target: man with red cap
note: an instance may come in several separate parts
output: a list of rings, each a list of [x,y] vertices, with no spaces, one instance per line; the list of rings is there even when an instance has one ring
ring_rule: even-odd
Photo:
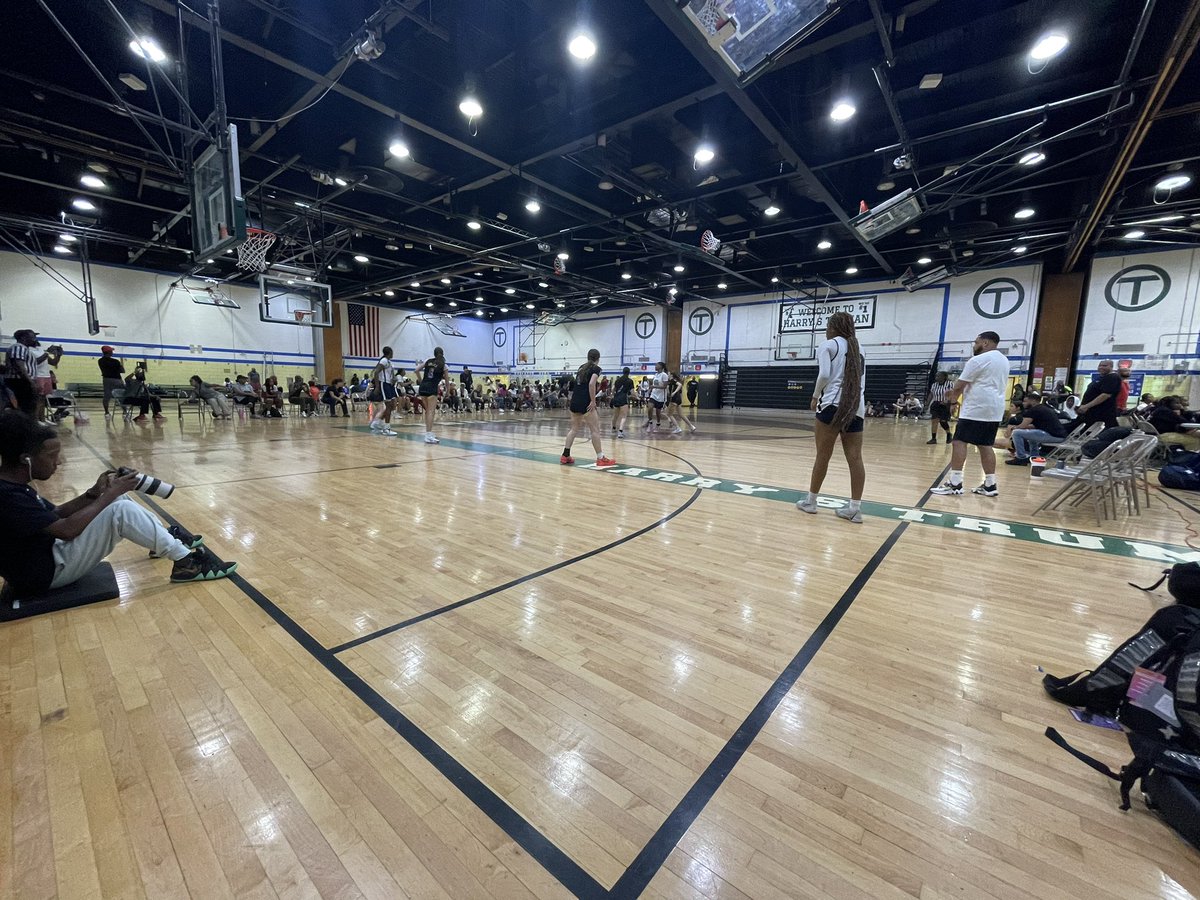
[[[102,355],[97,362],[102,376],[103,394],[103,410],[106,418],[110,416],[109,406],[113,390],[124,390],[124,382],[123,377],[125,370],[122,361],[114,356],[114,347],[106,345],[101,348]]]

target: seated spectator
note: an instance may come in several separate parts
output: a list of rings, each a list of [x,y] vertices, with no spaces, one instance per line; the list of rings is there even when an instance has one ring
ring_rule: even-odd
[[[314,379],[310,379],[307,383],[307,390],[314,404],[314,408],[316,408],[316,404],[319,404],[321,396],[321,388]]]
[[[504,412],[508,409],[509,394],[507,386],[502,382],[498,386],[496,392],[496,397],[497,407],[500,412]]]
[[[289,386],[288,399],[289,404],[299,406],[302,417],[307,417],[316,413],[317,407],[302,376],[296,375]]]
[[[1078,407],[1078,398],[1073,394],[1066,394],[1062,400],[1059,411],[1059,415],[1061,419],[1068,423],[1074,423],[1078,418],[1077,405]]]
[[[212,411],[214,418],[219,419],[230,419],[230,411],[224,399],[218,391],[210,385],[206,383],[197,375],[193,375],[189,380],[191,387],[189,398],[198,402],[204,402],[208,404]]]
[[[329,409],[331,417],[338,417],[337,407],[340,403],[343,417],[349,417],[346,395],[342,379],[336,378],[324,390],[321,400]]]
[[[482,389],[478,384],[471,389],[470,398],[475,412],[481,411],[484,407],[485,401],[483,396]]]
[[[284,399],[282,391],[278,385],[277,376],[271,375],[262,384],[262,413],[264,417],[272,417],[281,418]]]
[[[1135,408],[1135,412],[1144,416],[1149,416],[1156,406],[1156,401],[1152,394],[1148,393],[1143,393],[1140,398],[1139,402]]]
[[[1188,429],[1181,426],[1192,421],[1192,417],[1186,413],[1186,401],[1180,396],[1166,396],[1156,403],[1147,418],[1149,422],[1160,435],[1176,433],[1187,433]]]
[[[110,554],[120,540],[127,539],[174,563],[169,579],[173,582],[203,581],[226,577],[235,571],[237,563],[218,563],[202,545],[202,538],[175,526],[167,530],[149,510],[125,496],[139,482],[139,473],[104,472],[83,495],[56,506],[40,497],[30,482],[49,479],[58,468],[61,445],[54,430],[32,420],[22,413],[0,412],[0,574],[17,596],[33,596],[76,582]]]
[[[251,416],[255,415],[255,408],[260,399],[244,374],[235,376],[235,382],[232,386],[231,398],[236,405],[248,407]]]
[[[146,375],[145,370],[139,367],[125,379],[125,395],[122,401],[124,405],[140,407],[140,413],[133,421],[140,423],[145,422],[148,410],[153,409],[153,417],[156,421],[165,419],[161,411],[161,404],[158,398],[151,394],[145,379]]]
[[[1038,391],[1028,390],[1023,393],[1023,412],[1021,422],[1012,428],[1011,437],[1015,453],[1015,457],[1006,461],[1007,465],[1028,465],[1032,456],[1040,455],[1040,447],[1044,444],[1057,444],[1062,442],[1067,434],[1066,428],[1053,409],[1042,402],[1042,396]]]

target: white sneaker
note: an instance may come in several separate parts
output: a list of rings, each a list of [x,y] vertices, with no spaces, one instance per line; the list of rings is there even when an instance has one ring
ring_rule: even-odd
[[[618,430],[617,433],[617,438],[622,439],[626,437],[624,430]]]
[[[844,507],[836,510],[834,515],[856,524],[863,524],[863,518],[860,511],[851,511],[849,507]]]
[[[372,420],[369,424],[370,429],[373,431],[378,431],[383,423],[378,420]]]
[[[811,514],[816,514],[818,510],[816,499],[809,494],[805,499],[796,502],[796,508],[804,512]]]
[[[380,434],[394,436],[398,433],[393,430],[389,426],[385,425],[379,432]]]
[[[432,433],[427,433],[424,438],[424,442],[428,444],[439,444],[440,442],[438,438]]]
[[[684,433],[683,432],[682,428],[677,426],[673,429],[671,433],[676,435]]]

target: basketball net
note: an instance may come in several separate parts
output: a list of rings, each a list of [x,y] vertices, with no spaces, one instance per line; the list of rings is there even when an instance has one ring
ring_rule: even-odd
[[[297,325],[311,324],[312,312],[304,310],[295,310],[294,313],[295,320]]]
[[[237,266],[243,270],[261,272],[267,268],[266,255],[275,242],[277,237],[274,233],[248,226],[246,239],[238,246],[238,255]]]

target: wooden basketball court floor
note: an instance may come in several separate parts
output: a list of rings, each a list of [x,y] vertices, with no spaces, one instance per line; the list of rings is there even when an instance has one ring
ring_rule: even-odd
[[[166,565],[127,545],[115,555],[122,600],[0,626],[0,897],[51,897],[489,897],[1181,898],[1200,893],[1198,856],[1140,804],[1121,814],[1115,787],[1041,736],[1049,723],[1083,749],[1118,765],[1129,757],[1121,734],[1078,724],[1040,690],[1041,668],[1061,675],[1094,665],[1165,600],[1126,586],[1155,579],[1164,548],[1179,550],[1200,512],[1157,494],[1146,513],[1097,526],[1089,511],[1030,517],[1049,485],[1002,464],[999,498],[930,496],[950,457],[947,446],[926,447],[927,423],[868,423],[866,524],[799,513],[792,504],[806,485],[814,443],[797,413],[702,413],[695,437],[643,436],[634,423],[611,471],[588,469],[590,446],[579,440],[575,469],[558,466],[565,424],[561,413],[448,418],[430,447],[411,423],[395,438],[367,434],[364,417],[142,426],[103,422],[64,430],[64,469],[42,492],[53,500],[88,487],[103,463],[131,465],[180,485],[159,507],[241,568],[235,580],[169,586]],[[826,490],[845,497],[846,469],[835,455]]]

